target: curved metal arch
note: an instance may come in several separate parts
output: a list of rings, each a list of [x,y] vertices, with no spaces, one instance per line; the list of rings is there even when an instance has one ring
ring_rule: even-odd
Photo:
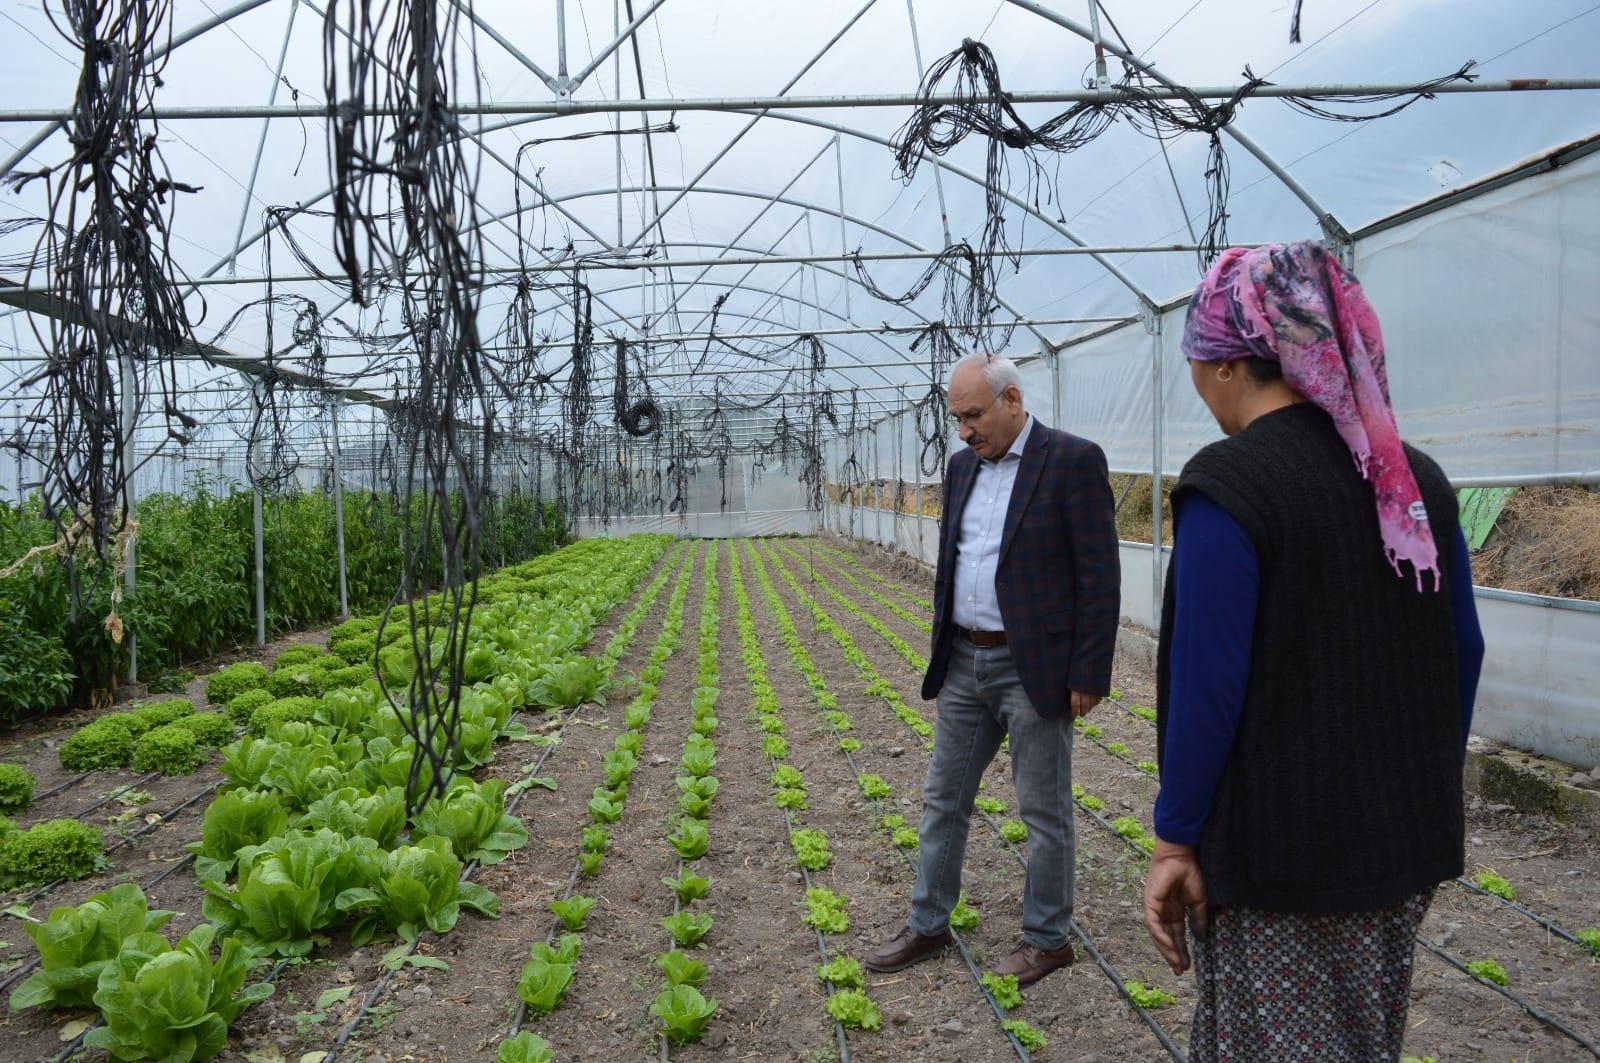
[[[1223,127],[1222,132],[1234,140],[1253,156],[1308,208],[1330,241],[1346,243],[1351,240],[1350,234],[1330,209],[1326,208],[1268,152],[1234,122]],[[1036,0],[1005,0],[1007,3],[1068,31],[1088,42],[1095,44],[1169,88],[1180,88],[1179,84],[1125,49],[1101,37],[1098,41],[1092,29],[1052,10]]]
[[[653,190],[672,192],[687,189],[694,193],[723,195],[777,202],[803,209],[843,218],[847,221],[896,241],[914,250],[927,251],[931,249],[900,233],[849,213],[841,213],[836,207],[813,203],[809,200],[788,196],[773,196],[744,189],[702,185],[691,186],[656,184],[625,186],[620,189],[603,187],[551,197],[551,202],[561,203],[602,195],[639,193]],[[1053,353],[1057,345],[1034,326],[1026,326],[1040,342],[1040,355]],[[515,209],[477,221],[479,226],[500,222],[515,213]],[[997,291],[995,295],[996,301],[1016,318],[1024,316]],[[864,288],[859,278],[848,277],[852,282]],[[642,262],[639,269],[649,268],[648,262]],[[918,313],[926,324],[930,319]]]

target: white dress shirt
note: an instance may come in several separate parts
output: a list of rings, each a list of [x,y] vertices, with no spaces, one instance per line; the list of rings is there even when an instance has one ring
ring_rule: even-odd
[[[995,632],[1004,631],[995,584],[1004,524],[1021,459],[1033,425],[1033,418],[1029,414],[1021,430],[1006,453],[995,461],[981,459],[960,522],[956,547],[952,618],[955,624],[972,630]]]

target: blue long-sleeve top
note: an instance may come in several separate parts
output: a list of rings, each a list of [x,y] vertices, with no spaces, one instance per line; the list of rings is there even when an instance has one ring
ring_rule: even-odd
[[[1240,524],[1217,503],[1193,491],[1183,500],[1174,553],[1176,612],[1173,625],[1164,763],[1153,820],[1158,838],[1175,844],[1198,845],[1242,713],[1249,679],[1259,582],[1258,558],[1253,542]],[[1449,590],[1456,639],[1463,758],[1485,646],[1473,599],[1469,552],[1460,527],[1455,528]]]

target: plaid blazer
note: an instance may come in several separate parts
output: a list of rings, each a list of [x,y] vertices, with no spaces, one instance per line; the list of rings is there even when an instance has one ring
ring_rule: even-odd
[[[1034,421],[1017,474],[1004,522],[995,587],[1009,647],[1024,689],[1037,712],[1050,719],[1070,713],[1069,690],[1103,696],[1109,693],[1120,600],[1120,569],[1113,501],[1104,451],[1089,441]],[[923,699],[934,698],[943,685],[955,630],[951,615],[951,587],[962,515],[977,474],[979,458],[965,447],[950,460],[944,485],[939,554],[935,582],[932,652],[922,688]]]

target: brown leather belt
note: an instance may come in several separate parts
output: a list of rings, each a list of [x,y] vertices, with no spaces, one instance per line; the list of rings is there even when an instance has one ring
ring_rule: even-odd
[[[981,648],[992,648],[1006,644],[1007,639],[1004,631],[993,632],[972,630],[955,624],[957,633],[964,639],[975,646]]]

